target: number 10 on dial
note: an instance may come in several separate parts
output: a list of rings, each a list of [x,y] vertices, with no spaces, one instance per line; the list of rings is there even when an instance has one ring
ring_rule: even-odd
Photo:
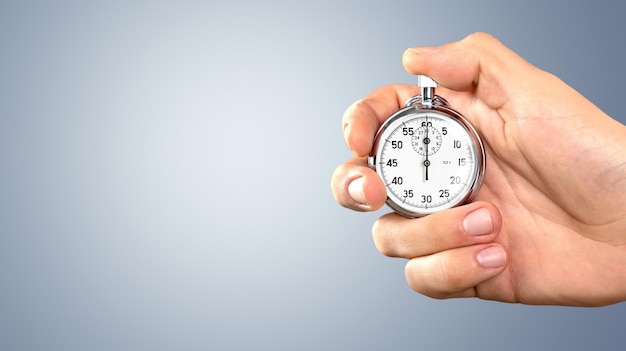
[[[483,146],[479,135],[467,120],[455,110],[451,109],[443,98],[434,95],[435,82],[428,77],[420,76],[419,81],[422,90],[422,94],[410,99],[406,106],[389,117],[378,131],[372,151],[369,158],[369,164],[381,177],[387,188],[387,204],[397,212],[408,217],[419,217],[469,202],[475,197],[482,183],[485,170],[485,155]]]

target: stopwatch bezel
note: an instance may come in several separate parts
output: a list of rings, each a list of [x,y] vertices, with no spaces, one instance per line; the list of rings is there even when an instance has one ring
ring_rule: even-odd
[[[396,212],[406,217],[413,218],[421,217],[447,209],[469,203],[476,197],[483,183],[486,167],[486,158],[485,149],[481,137],[469,121],[458,112],[447,106],[447,102],[443,99],[438,97],[442,103],[432,104],[426,104],[419,102],[414,102],[410,101],[407,106],[397,111],[388,118],[381,126],[375,135],[373,147],[368,158],[368,166],[380,175],[380,165],[377,164],[376,159],[380,152],[381,143],[387,129],[399,119],[415,114],[419,115],[432,111],[437,112],[459,123],[469,135],[476,153],[476,166],[475,171],[472,177],[472,183],[468,188],[467,194],[456,201],[443,206],[438,206],[433,209],[426,209],[422,211],[411,211],[398,204],[392,197],[387,196],[386,204]]]

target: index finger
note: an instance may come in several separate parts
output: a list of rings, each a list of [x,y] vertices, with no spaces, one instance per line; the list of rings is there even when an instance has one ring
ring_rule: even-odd
[[[375,135],[381,124],[393,113],[402,107],[409,98],[419,93],[418,87],[412,85],[402,84],[396,84],[382,87],[374,91],[366,97],[352,104],[345,112],[343,116],[342,121],[344,139],[349,149],[358,157],[368,156],[372,148]]]

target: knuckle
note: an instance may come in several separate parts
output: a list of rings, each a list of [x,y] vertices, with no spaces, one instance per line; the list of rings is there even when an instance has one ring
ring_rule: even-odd
[[[484,43],[486,42],[495,40],[495,38],[491,35],[485,32],[474,32],[466,37],[466,40],[470,42],[477,43]]]
[[[378,219],[374,224],[372,229],[375,245],[379,252],[386,256],[393,257],[404,257],[407,251],[405,248],[406,245],[401,243],[401,236],[397,229],[397,227],[390,224],[385,216]]]
[[[443,293],[435,286],[432,278],[431,277],[432,273],[425,267],[421,264],[420,260],[410,260],[405,267],[405,278],[409,287],[418,293],[432,298],[441,299],[445,297]]]
[[[503,45],[498,39],[490,34],[483,32],[476,32],[469,35],[464,39],[460,42],[468,46],[466,47],[470,49],[485,51],[483,50],[493,50]]]
[[[358,110],[362,108],[363,107],[361,107],[364,103],[363,99],[361,99],[356,101],[346,108],[342,117],[342,124],[344,127],[350,123],[354,117],[354,116]]]
[[[340,165],[334,170],[331,180],[331,189],[336,201],[340,203],[342,202],[342,191],[344,187],[346,170],[346,165]]]
[[[458,294],[468,289],[466,282],[461,271],[442,258],[430,257],[429,258],[412,260],[408,262],[405,268],[405,277],[408,284],[415,291],[426,296],[437,299],[445,299]]]

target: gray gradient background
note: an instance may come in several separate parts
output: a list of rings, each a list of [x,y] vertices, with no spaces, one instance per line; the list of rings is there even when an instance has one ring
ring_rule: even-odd
[[[353,213],[334,204],[329,185],[332,170],[350,156],[341,137],[340,118],[347,105],[387,82],[415,82],[402,68],[400,58],[405,47],[453,42],[475,31],[489,31],[534,64],[558,75],[611,115],[624,122],[624,106],[626,6],[624,2],[561,1],[548,5],[543,1],[456,1],[358,1],[266,2],[218,1],[1,2],[0,9],[0,350],[436,350],[623,349],[625,345],[626,304],[594,309],[524,306],[474,300],[437,301],[415,294],[404,284],[404,260],[385,258],[376,251],[370,235],[371,224],[383,211],[371,214]]]

